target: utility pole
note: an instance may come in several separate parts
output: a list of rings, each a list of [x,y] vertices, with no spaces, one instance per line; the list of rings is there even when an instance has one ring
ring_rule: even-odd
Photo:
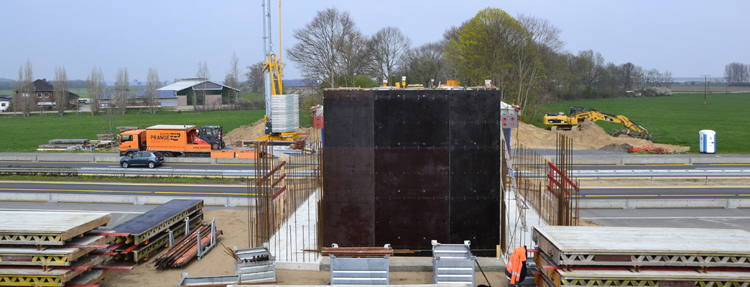
[[[704,105],[706,105],[707,101],[707,77],[711,76],[709,75],[703,75],[704,77]]]

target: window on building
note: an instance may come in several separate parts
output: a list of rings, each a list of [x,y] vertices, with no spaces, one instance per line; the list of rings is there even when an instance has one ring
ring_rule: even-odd
[[[0,107],[5,107],[6,105],[6,103],[2,102],[4,103],[0,103]]]
[[[37,95],[38,98],[42,98],[42,93],[40,92],[38,92]]]
[[[44,98],[49,98],[49,93],[47,92],[44,93]]]
[[[70,104],[74,104],[74,100],[70,100],[69,102]]]

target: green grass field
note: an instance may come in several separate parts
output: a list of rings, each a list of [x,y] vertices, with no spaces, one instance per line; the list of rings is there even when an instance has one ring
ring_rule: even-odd
[[[35,151],[39,144],[47,144],[50,139],[65,138],[76,138],[97,139],[96,134],[108,133],[108,123],[103,116],[91,116],[88,112],[79,114],[66,114],[62,118],[56,114],[49,114],[43,118],[36,114],[26,119],[21,116],[11,117],[0,115],[0,126],[2,126],[3,138],[0,142],[0,151]],[[228,132],[242,125],[249,125],[262,118],[266,111],[260,110],[226,111],[208,112],[204,113],[161,111],[155,115],[146,112],[139,114],[137,110],[131,110],[125,115],[118,115],[115,120],[116,126],[137,126],[146,127],[158,124],[193,124],[194,122],[198,125],[221,125]]]
[[[676,94],[670,97],[624,98],[571,101],[551,104],[544,106],[543,110],[548,113],[561,112],[569,113],[569,107],[582,107],[612,114],[623,115],[643,126],[652,134],[652,141],[659,143],[682,145],[691,147],[690,153],[699,153],[699,131],[705,129],[716,131],[716,143],[717,153],[742,154],[750,153],[750,113],[750,94],[714,94],[708,95],[707,104],[704,106],[704,94]],[[609,132],[623,128],[621,124],[599,121],[597,123]],[[541,120],[534,124],[543,127]]]

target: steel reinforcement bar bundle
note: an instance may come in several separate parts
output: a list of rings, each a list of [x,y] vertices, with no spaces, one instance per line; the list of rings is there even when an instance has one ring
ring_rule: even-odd
[[[552,287],[573,286],[577,287],[618,286],[750,286],[750,232],[734,229],[660,228],[604,227],[597,226],[534,226],[533,239],[537,246],[534,261],[541,272],[535,276],[535,284],[542,287]]]
[[[199,251],[199,247],[197,243],[197,237],[200,233],[201,241],[200,246],[209,246],[211,242],[211,224],[202,224],[191,232],[188,236],[184,237],[168,250],[155,259],[154,264],[157,269],[163,269],[181,267],[197,256]],[[216,230],[216,236],[223,234],[221,230]]]

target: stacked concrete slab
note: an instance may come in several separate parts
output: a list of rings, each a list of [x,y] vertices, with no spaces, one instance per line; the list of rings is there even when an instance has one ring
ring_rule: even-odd
[[[534,254],[534,261],[542,272],[534,278],[538,286],[558,287],[563,286],[749,286],[750,278],[750,232],[741,230],[678,228],[577,227],[562,226],[535,226],[532,238],[540,251]]]
[[[86,235],[92,230],[110,221],[109,214],[46,212],[26,212],[0,211],[0,251],[0,286],[63,286],[67,284],[94,284],[106,276],[106,270],[96,270],[96,268],[107,260],[108,256],[96,251],[98,246],[106,246],[112,239],[111,237]]]

